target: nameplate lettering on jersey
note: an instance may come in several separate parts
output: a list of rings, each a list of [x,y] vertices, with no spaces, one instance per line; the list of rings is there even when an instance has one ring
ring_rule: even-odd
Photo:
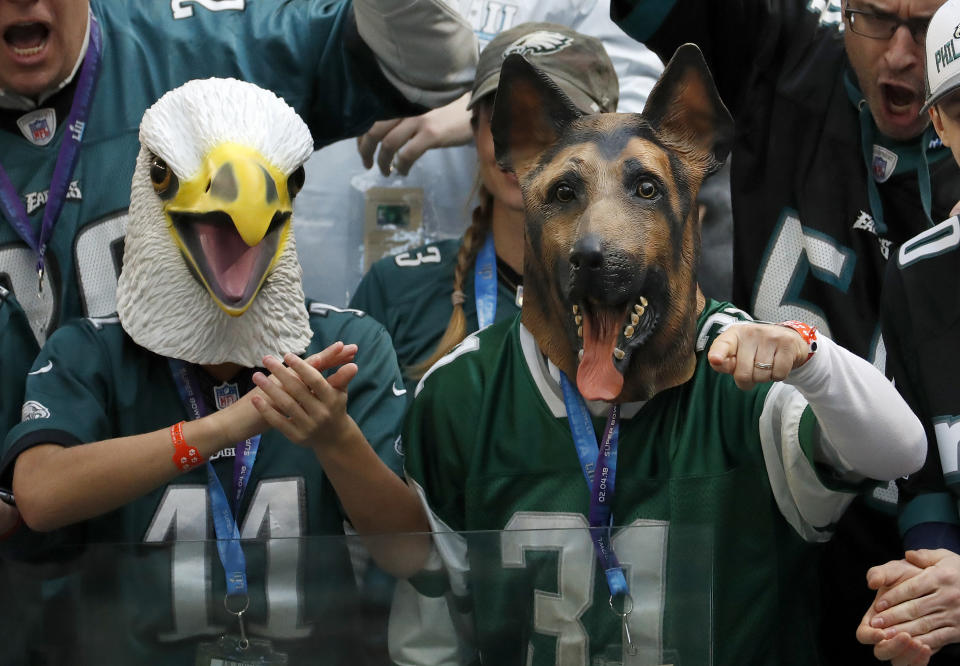
[[[25,138],[33,144],[39,146],[45,146],[52,140],[56,131],[56,114],[53,108],[40,108],[32,111],[20,117],[17,121],[18,126]]]
[[[46,204],[49,196],[49,189],[41,191],[28,193],[24,196],[26,212],[30,214]],[[70,181],[65,198],[68,200],[82,200],[82,193],[77,180]]]

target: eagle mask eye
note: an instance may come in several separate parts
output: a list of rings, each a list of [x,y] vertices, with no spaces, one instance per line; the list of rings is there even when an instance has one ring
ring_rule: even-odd
[[[164,160],[158,156],[154,156],[151,163],[150,170],[150,176],[155,192],[163,199],[170,199],[177,191],[179,182],[176,176]]]
[[[293,199],[302,189],[305,182],[305,172],[303,166],[299,166],[288,178],[287,187],[290,198]]]

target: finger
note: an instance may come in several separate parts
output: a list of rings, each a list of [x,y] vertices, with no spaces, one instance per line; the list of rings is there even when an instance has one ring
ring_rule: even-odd
[[[298,401],[287,391],[285,386],[274,383],[262,373],[258,372],[253,374],[253,380],[256,385],[261,388],[273,407],[287,418],[293,419],[300,423],[304,422],[306,418],[306,414]]]
[[[878,590],[881,588],[890,588],[920,573],[923,570],[903,560],[894,560],[884,564],[872,567],[867,571],[867,584],[870,589]],[[877,609],[884,610],[886,606]]]
[[[297,441],[300,437],[300,433],[299,429],[293,422],[271,405],[262,396],[258,396],[252,399],[252,403],[269,426],[282,434],[291,441]]]
[[[914,639],[909,634],[901,633],[894,637],[883,641],[877,644],[874,649],[874,655],[881,660],[893,660],[895,664],[910,666],[920,659],[922,664],[924,658],[929,658],[931,652],[929,647]]]
[[[715,339],[708,353],[708,359],[711,365],[716,371],[728,374],[732,374],[735,369],[736,365],[737,350],[739,345],[739,337],[729,329]]]
[[[931,648],[931,652],[937,651],[943,647],[955,643],[960,642],[960,629],[953,626],[944,626],[927,633],[915,636],[915,640],[919,641]]]
[[[952,554],[952,550],[942,549],[930,550],[926,549],[910,550],[905,553],[905,559],[910,563],[922,569],[932,566]]]
[[[756,348],[753,353],[751,364],[753,368],[752,375],[752,379],[754,383],[765,383],[771,381],[775,378],[774,373],[778,363],[777,354],[778,350],[776,340],[769,338],[760,336]],[[740,362],[746,361],[748,357],[740,358]],[[783,365],[783,359],[779,359],[779,363]]]
[[[418,131],[410,137],[403,146],[402,152],[396,152],[394,163],[397,170],[401,175],[407,175],[414,164],[426,151],[441,145],[437,135],[422,131]]]
[[[329,390],[328,383],[319,370],[294,354],[289,353],[284,356],[284,361],[290,369],[294,372],[301,382],[312,394],[321,399],[325,392]]]
[[[326,379],[329,386],[339,391],[346,391],[348,383],[358,374],[358,366],[354,363],[349,363],[342,366],[332,375]]]
[[[357,351],[357,345],[353,344],[348,345],[344,345],[340,340],[330,345],[325,349],[306,358],[305,361],[321,372],[325,370],[353,359]]]
[[[390,175],[396,156],[397,160],[397,169],[403,176],[407,173],[399,168],[399,160],[403,159],[400,154],[400,150],[405,148],[405,144],[415,133],[418,126],[416,119],[404,119],[391,129],[381,141],[379,152],[377,156],[377,162],[382,173],[386,176]]]
[[[937,590],[937,584],[933,576],[921,575],[914,576],[891,587],[882,593],[878,599],[875,607],[880,611],[880,618],[896,617],[903,618],[905,613],[913,610],[908,605],[926,597]],[[883,626],[890,626],[893,622],[888,622]]]
[[[391,120],[379,121],[373,124],[369,130],[358,138],[358,150],[365,168],[370,169],[374,163],[374,157],[377,147],[382,139],[401,119],[393,119]]]

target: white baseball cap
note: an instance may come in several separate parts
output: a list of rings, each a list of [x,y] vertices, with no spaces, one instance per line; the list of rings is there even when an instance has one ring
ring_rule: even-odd
[[[926,80],[927,98],[921,112],[926,112],[928,108],[960,86],[960,0],[948,0],[934,13],[927,30],[925,43],[926,55]]]

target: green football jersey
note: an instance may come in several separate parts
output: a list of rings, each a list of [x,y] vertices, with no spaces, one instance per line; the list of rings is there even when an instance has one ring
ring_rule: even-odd
[[[38,350],[24,312],[9,291],[0,286],[0,436],[5,436],[9,429],[19,422],[26,374]]]
[[[224,573],[215,546],[204,465],[118,509],[50,535],[51,544],[82,543],[86,550],[74,578],[78,639],[89,652],[79,649],[77,662],[191,664],[199,643],[237,626],[223,609]],[[311,450],[295,445],[273,430],[263,434],[246,490],[236,514],[246,557],[250,607],[245,616],[250,636],[269,639],[295,663],[307,663],[320,653],[331,663],[355,663],[363,630],[358,623],[359,606],[350,562],[343,539],[322,539],[323,535],[342,536],[345,517],[333,489]],[[116,320],[82,320],[63,325],[45,345],[28,379],[24,412],[27,419],[12,430],[6,442],[5,479],[8,483],[15,456],[29,446],[48,441],[68,446],[161,429],[190,416],[179,395],[167,360],[134,344]],[[349,384],[347,410],[387,465],[399,473],[403,470],[397,442],[406,400],[394,394],[401,380],[388,335],[372,318],[313,302],[309,307],[314,336],[305,355],[316,353],[337,340],[358,344],[358,374]],[[230,448],[212,458],[212,464],[225,490],[231,487],[234,457]],[[216,394],[227,386],[198,371],[198,380],[212,412]],[[252,386],[249,370],[236,379],[241,396]],[[107,611],[90,612],[104,603]]]
[[[366,312],[383,324],[391,335],[409,395],[412,396],[418,380],[409,376],[408,368],[431,356],[446,329],[453,310],[452,300],[454,274],[461,239],[451,239],[434,243],[400,254],[383,258],[374,263],[362,280],[350,302],[350,306]],[[495,321],[512,319],[519,311],[517,294],[498,279],[497,302]],[[463,288],[464,298],[463,309],[469,333],[479,329],[474,292],[474,271],[470,270],[465,277]]]
[[[74,317],[104,317],[116,312],[115,290],[121,262],[132,176],[139,148],[138,131],[143,112],[165,92],[193,78],[232,77],[272,90],[292,106],[308,124],[317,147],[365,131],[376,119],[412,114],[414,108],[386,80],[369,48],[359,38],[350,2],[182,2],[122,2],[90,0],[91,9],[101,27],[103,39],[102,62],[79,156],[47,253],[43,293],[38,293],[37,256],[5,220],[0,219],[0,283],[17,295],[40,345],[56,327]],[[48,144],[38,146],[22,134],[14,120],[0,124],[0,161],[24,203],[32,226],[39,229],[58,152],[65,132],[66,103]]]
[[[698,321],[696,372],[688,382],[658,394],[648,402],[623,405],[613,513],[613,546],[629,580],[636,610],[628,618],[637,657],[625,655],[621,619],[608,608],[609,592],[586,529],[590,495],[573,443],[559,383],[559,370],[545,359],[518,317],[471,336],[427,373],[405,421],[406,474],[418,485],[430,514],[457,609],[471,617],[475,646],[483,663],[581,664],[740,664],[780,666],[817,664],[810,541],[823,541],[852,496],[826,487],[811,463],[817,427],[811,410],[797,390],[780,382],[741,392],[731,377],[711,370],[705,352],[721,327],[747,315],[727,304],[710,301]],[[602,432],[607,405],[590,405],[596,431]],[[421,576],[420,591],[435,596],[439,591]],[[498,539],[477,530],[503,530]]]

